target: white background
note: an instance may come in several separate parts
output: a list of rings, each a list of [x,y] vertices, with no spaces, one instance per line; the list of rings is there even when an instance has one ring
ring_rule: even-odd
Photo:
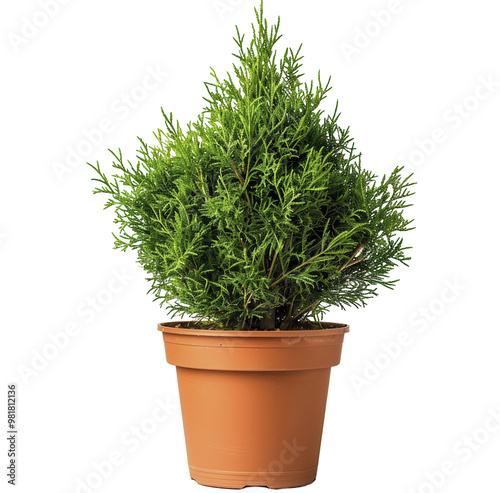
[[[208,491],[189,479],[174,368],[166,364],[162,339],[155,326],[168,318],[154,301],[133,255],[112,250],[113,213],[102,211],[104,197],[92,195],[91,173],[84,161],[100,161],[104,170],[110,170],[110,147],[134,161],[137,135],[152,143],[152,132],[163,124],[160,106],[184,123],[198,116],[210,65],[222,76],[232,63],[234,24],[248,34],[256,1],[83,1],[49,2],[50,17],[43,13],[40,0],[2,3],[0,19],[2,148],[0,207],[0,280],[2,381],[19,383],[19,462],[17,491],[27,493]],[[330,113],[339,98],[342,126],[349,126],[365,166],[382,175],[404,160],[413,165],[418,185],[412,211],[416,228],[406,238],[413,246],[411,266],[395,272],[402,279],[394,292],[385,290],[364,309],[332,310],[328,320],[350,323],[341,365],[333,369],[318,478],[306,491],[460,493],[499,491],[500,425],[487,417],[500,414],[500,372],[497,276],[500,83],[498,9],[493,0],[305,1],[267,0],[265,9],[270,22],[282,16],[282,46],[303,44],[305,80],[332,75],[333,89],[323,108]],[[96,475],[94,466],[119,453],[124,461],[104,478]],[[169,418],[159,424],[154,421],[158,399],[173,403]],[[130,440],[135,427],[144,427],[142,440]],[[78,488],[79,480],[100,486],[90,489]],[[81,150],[80,164],[67,155]],[[108,130],[104,136],[95,131],[101,124]],[[435,474],[446,463],[447,475]],[[5,441],[1,464],[7,463]],[[66,347],[54,347],[51,337]],[[145,76],[156,71],[156,81]],[[61,334],[73,327],[71,337]]]

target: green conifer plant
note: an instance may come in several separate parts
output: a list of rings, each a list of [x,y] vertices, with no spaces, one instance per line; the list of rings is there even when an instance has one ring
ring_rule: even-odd
[[[206,83],[206,105],[198,118],[183,130],[171,114],[164,114],[166,127],[155,132],[156,143],[152,147],[140,139],[136,165],[123,159],[121,151],[113,152],[115,173],[108,178],[98,163],[93,166],[100,184],[94,191],[109,196],[105,208],[114,207],[118,230],[115,234],[115,249],[135,250],[152,286],[151,291],[172,315],[184,314],[207,324],[203,327],[242,330],[285,330],[297,328],[320,328],[322,315],[330,307],[364,306],[367,299],[377,294],[377,286],[393,287],[396,281],[389,278],[390,271],[398,264],[408,265],[407,246],[403,246],[401,233],[409,230],[412,221],[402,216],[413,184],[400,167],[381,179],[362,167],[348,130],[338,126],[339,112],[325,116],[320,106],[330,90],[330,79],[323,85],[319,72],[317,84],[302,82],[300,46],[296,51],[287,48],[280,58],[277,52],[280,21],[269,27],[261,3],[248,45],[237,27],[234,39],[238,49],[232,72],[221,80],[212,69],[211,81]]]

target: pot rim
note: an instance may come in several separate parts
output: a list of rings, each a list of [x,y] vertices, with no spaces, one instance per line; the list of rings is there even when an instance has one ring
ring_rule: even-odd
[[[323,329],[301,330],[286,330],[258,331],[245,330],[223,329],[194,329],[179,327],[176,325],[189,323],[192,321],[172,321],[158,324],[158,330],[166,334],[188,335],[197,336],[210,336],[215,337],[219,336],[228,337],[256,337],[271,338],[275,337],[284,338],[288,337],[319,336],[325,336],[345,334],[351,330],[348,324],[327,322],[323,322],[323,325],[328,325],[333,327]]]

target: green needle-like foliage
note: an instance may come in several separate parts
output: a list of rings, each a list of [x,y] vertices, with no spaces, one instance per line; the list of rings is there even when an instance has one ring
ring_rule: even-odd
[[[412,184],[399,167],[380,180],[370,171],[362,169],[347,130],[338,127],[338,112],[325,117],[319,107],[330,89],[330,80],[323,86],[319,76],[317,85],[302,83],[300,47],[297,51],[287,49],[279,59],[274,48],[279,39],[279,23],[270,27],[264,18],[261,4],[251,40],[247,47],[238,29],[235,39],[238,49],[234,72],[221,81],[212,70],[212,81],[206,84],[206,106],[196,121],[183,130],[171,115],[165,115],[166,130],[158,130],[156,146],[149,146],[141,140],[137,164],[125,163],[120,152],[114,153],[116,174],[109,178],[95,165],[100,187],[95,190],[109,195],[106,207],[114,207],[119,230],[115,237],[115,248],[136,250],[140,262],[148,274],[156,298],[168,306],[173,314],[183,314],[210,321],[220,327],[236,329],[292,329],[309,317],[318,319],[329,306],[363,306],[368,298],[374,296],[378,285],[392,288],[395,281],[388,278],[390,272],[398,263],[407,264],[406,250],[398,233],[409,230],[411,221],[402,216]]]

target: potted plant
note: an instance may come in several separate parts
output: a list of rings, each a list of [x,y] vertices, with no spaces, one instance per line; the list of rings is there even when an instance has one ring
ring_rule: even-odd
[[[116,173],[109,179],[98,164],[94,166],[100,186],[94,191],[108,194],[107,207],[115,207],[118,231],[115,235],[115,248],[136,250],[140,262],[148,274],[155,297],[175,315],[189,315],[190,321],[160,323],[168,362],[176,365],[189,466],[191,477],[203,485],[238,488],[253,484],[277,488],[305,485],[315,480],[331,366],[339,364],[344,334],[349,330],[348,325],[320,322],[328,307],[363,306],[379,285],[392,288],[395,281],[388,278],[393,267],[408,260],[400,233],[410,229],[411,221],[402,216],[412,184],[399,167],[380,180],[370,171],[362,169],[347,130],[338,127],[338,112],[325,117],[319,107],[330,89],[330,82],[302,83],[300,50],[287,49],[278,58],[279,22],[269,27],[260,5],[249,44],[237,29],[234,74],[220,80],[212,69],[212,81],[206,84],[206,106],[197,120],[184,129],[164,112],[166,128],[155,133],[157,144],[151,147],[141,140],[137,164],[125,163],[120,152],[114,153]]]

